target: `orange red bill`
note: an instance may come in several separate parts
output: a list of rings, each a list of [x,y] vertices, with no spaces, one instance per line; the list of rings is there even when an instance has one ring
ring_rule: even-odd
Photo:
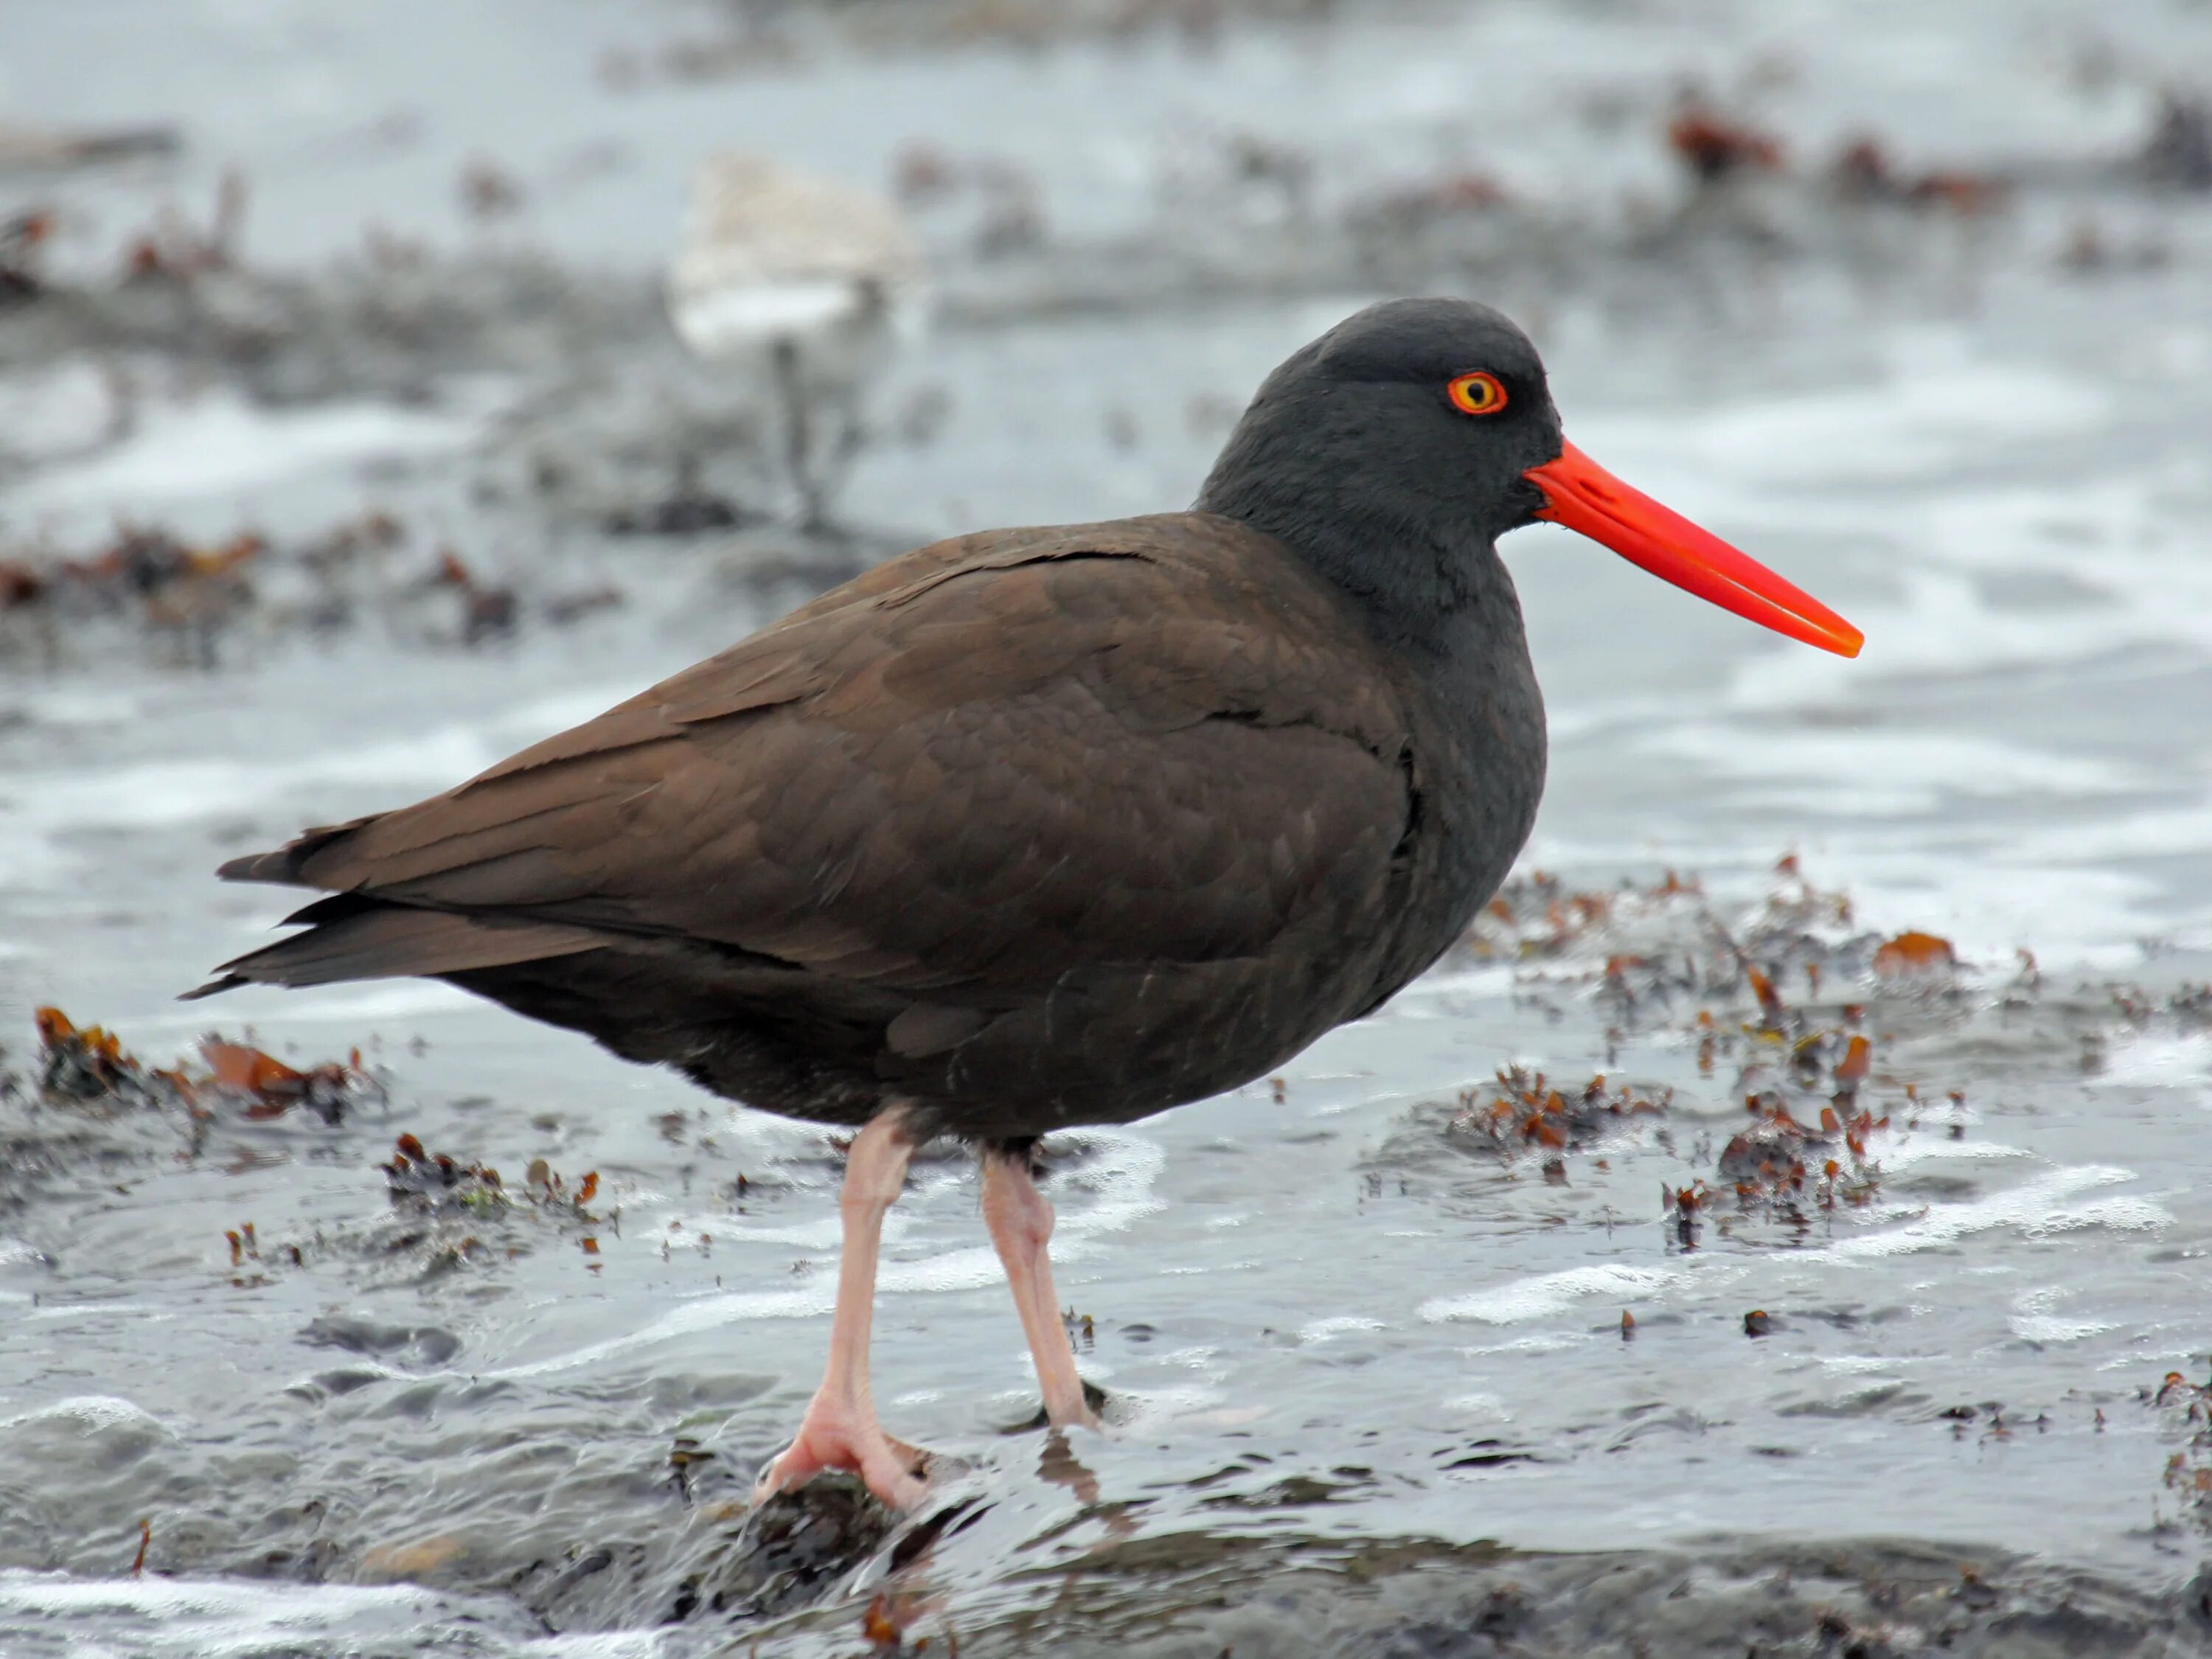
[[[1864,641],[1861,631],[1794,585],[1721,539],[1615,477],[1567,442],[1558,458],[1524,474],[1543,491],[1548,505],[1536,514],[1595,540],[1641,568],[1708,601],[1779,633],[1845,657],[1857,656]]]

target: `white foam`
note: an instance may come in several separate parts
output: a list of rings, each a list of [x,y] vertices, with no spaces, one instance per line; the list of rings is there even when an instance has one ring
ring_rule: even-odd
[[[638,1246],[652,1250],[690,1249],[698,1245],[702,1230],[720,1243],[785,1245],[815,1252],[834,1251],[839,1245],[842,1226],[835,1212],[823,1214],[813,1220],[787,1225],[763,1225],[737,1219],[703,1220],[677,1216],[654,1228],[633,1235]]]
[[[1903,1226],[1842,1241],[1798,1257],[1800,1261],[1845,1260],[1904,1254],[1942,1246],[1975,1233],[2002,1227],[2016,1227],[2029,1237],[2096,1225],[2131,1231],[2163,1225],[2172,1219],[2166,1211],[2145,1200],[2124,1198],[2070,1205],[2068,1200],[2080,1192],[2138,1179],[2134,1171],[2107,1164],[2061,1168],[2005,1192],[1960,1204],[1932,1206],[1921,1218]]]
[[[2112,1322],[2086,1319],[2072,1320],[2049,1315],[2014,1315],[2008,1320],[2009,1328],[2021,1340],[2041,1344],[2059,1344],[2076,1340],[2116,1328]]]
[[[1546,1333],[1519,1337],[1504,1342],[1464,1347],[1457,1350],[1462,1357],[1473,1358],[1500,1354],[1538,1354],[1555,1352],[1579,1346],[1586,1338],[1581,1334],[1571,1335],[1560,1333]]]
[[[266,807],[273,798],[327,788],[331,784],[449,782],[488,766],[501,754],[479,728],[452,726],[410,738],[365,746],[324,748],[283,761],[249,762],[224,758],[152,761],[87,773],[82,768],[20,776],[10,784],[11,804],[27,822],[48,830],[166,827]]]
[[[1562,1312],[1577,1301],[1594,1296],[1638,1297],[1654,1292],[1679,1277],[1674,1269],[1593,1264],[1453,1297],[1432,1298],[1419,1307],[1420,1317],[1433,1322],[1465,1319],[1495,1324],[1523,1322]]]
[[[506,1379],[520,1379],[567,1371],[642,1347],[732,1324],[772,1318],[815,1316],[829,1312],[834,1299],[828,1291],[793,1291],[773,1292],[720,1293],[690,1300],[656,1318],[638,1331],[535,1361],[477,1371],[477,1376]]]
[[[2172,1213],[2152,1200],[2124,1195],[2076,1206],[2030,1223],[2022,1229],[2031,1238],[2053,1233],[2097,1228],[2118,1231],[2152,1231],[2172,1224]]]
[[[0,450],[14,464],[53,463],[98,448],[118,430],[122,399],[115,380],[87,356],[64,360],[51,367],[0,377]]]
[[[1638,413],[1578,418],[1577,438],[1642,488],[1698,519],[1728,516],[1740,496],[1759,489],[1834,489],[1863,493],[1864,485],[1943,478],[1978,460],[2006,460],[2020,443],[2091,429],[2108,418],[2116,399],[2112,389],[2075,383],[2063,398],[2052,397],[2048,370],[1998,362],[1929,362],[1901,330],[1893,342],[1904,367],[1858,385],[1669,409],[1662,419]]]
[[[1856,1375],[1895,1372],[1908,1367],[1912,1361],[1901,1356],[1865,1355],[1822,1355],[1814,1357],[1825,1368]]]
[[[667,1644],[663,1633],[653,1630],[556,1635],[534,1640],[524,1645],[520,1651],[529,1656],[543,1656],[544,1659],[653,1659],[666,1650]]]
[[[1893,1140],[1883,1140],[1874,1145],[1875,1161],[1885,1171],[1893,1172],[1907,1165],[1931,1160],[1963,1162],[2006,1160],[2033,1156],[2027,1149],[1990,1140],[1951,1140],[1946,1133],[1923,1129],[1918,1133],[1907,1132]]]
[[[319,467],[458,450],[476,436],[483,410],[445,413],[365,403],[328,403],[295,409],[260,409],[234,391],[210,390],[188,403],[148,410],[132,436],[97,458],[55,469],[10,495],[10,506],[20,514],[80,508],[112,511],[168,506],[185,501],[226,497]]]
[[[2116,1328],[2114,1322],[2086,1318],[2069,1318],[2051,1311],[2053,1305],[2070,1293],[2057,1286],[2043,1286],[2023,1293],[2014,1300],[2014,1313],[2007,1320],[2009,1328],[2019,1339],[2039,1344],[2061,1344],[2083,1339]]]
[[[1096,1252],[1097,1242],[1166,1207],[1154,1190],[1166,1157],[1157,1142],[1127,1132],[1091,1128],[1066,1137],[1070,1145],[1089,1145],[1099,1149],[1088,1164],[1068,1176],[1061,1193],[1088,1192],[1091,1200],[1068,1215],[1064,1211],[1055,1233],[1054,1259],[1073,1261]],[[1065,1236],[1073,1247],[1063,1250],[1059,1242]]]
[[[1916,506],[1916,535],[1932,556],[1951,568],[2008,574],[2046,569],[2118,600],[2131,593],[2133,568],[2145,551],[2158,551],[2172,525],[2161,497],[2173,484],[2187,489],[2190,480],[2172,477],[2163,469],[2126,467],[2118,474],[2068,477],[2063,485],[2019,484],[1980,488],[1954,486]],[[2197,577],[2186,568],[2175,574],[2185,584]]]
[[[1510,965],[1449,965],[1432,971],[1420,978],[1395,1000],[1395,1006],[1410,995],[1449,995],[1502,999],[1511,995],[1516,982],[1516,969]]]
[[[121,1651],[107,1640],[127,1641],[132,1653],[215,1659],[216,1656],[260,1654],[272,1650],[349,1651],[370,1633],[383,1637],[442,1622],[452,1612],[451,1600],[411,1586],[271,1585],[147,1577],[122,1580],[92,1580],[0,1571],[0,1618],[100,1621],[66,1650],[92,1656]],[[568,1655],[650,1653],[653,1649],[564,1649],[532,1644],[520,1650]]]
[[[2174,645],[2200,657],[2212,643],[2212,565],[2193,556],[2204,489],[2200,463],[2166,463],[2106,467],[2095,479],[2067,478],[2063,485],[1968,489],[1953,483],[1914,501],[1909,520],[1869,524],[1863,499],[1852,490],[1771,498],[1753,514],[1801,536],[1809,531],[1883,544],[1883,567],[1903,592],[1850,595],[1844,609],[1868,635],[1864,653],[1854,661],[1776,645],[1738,663],[1728,696],[1731,706],[1755,714],[1794,706],[1846,704],[1872,678],[1958,675],[2016,669],[2038,672],[2131,648]],[[2008,603],[2003,580],[2026,574],[2057,577],[2080,596],[2070,603]]]
[[[71,1397],[0,1419],[0,1432],[33,1425],[53,1423],[73,1423],[88,1433],[127,1425],[143,1427],[167,1438],[171,1431],[153,1414],[131,1401],[107,1395]]]
[[[1503,1421],[1511,1420],[1515,1414],[1499,1396],[1487,1392],[1476,1392],[1458,1396],[1446,1401],[1446,1408],[1480,1419]]]
[[[1372,1317],[1352,1316],[1341,1316],[1311,1321],[1298,1332],[1298,1340],[1304,1344],[1324,1344],[1338,1336],[1377,1330],[1384,1328],[1384,1321]]]
[[[2108,1049],[2095,1080],[2097,1084],[2197,1090],[2200,1104],[2212,1106],[2212,1093],[2203,1087],[2212,1079],[2212,1034],[2200,1032],[2181,1035],[2143,1031]]]
[[[2212,793],[2184,803],[2143,809],[2083,823],[2067,823],[2024,826],[2013,844],[2021,857],[2055,862],[2130,858],[2154,858],[2200,853],[2212,839]]]

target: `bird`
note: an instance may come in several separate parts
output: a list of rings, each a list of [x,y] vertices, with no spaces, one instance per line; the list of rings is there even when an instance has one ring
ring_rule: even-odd
[[[218,873],[322,892],[289,920],[306,929],[228,963],[198,992],[416,975],[441,980],[767,1112],[853,1129],[840,1200],[843,1248],[824,1376],[792,1443],[761,1474],[762,1498],[836,1468],[899,1510],[924,1498],[926,1455],[883,1429],[872,1401],[868,1345],[881,1230],[917,1146],[950,1134],[977,1149],[984,1218],[1004,1267],[1053,1426],[1097,1425],[1060,1314],[1048,1249],[1054,1217],[1031,1168],[1042,1137],[1078,1126],[1124,1124],[1267,1076],[1329,1030],[1375,1012],[1449,949],[1503,881],[1531,830],[1547,769],[1543,705],[1499,537],[1542,520],[1577,530],[1667,580],[1796,640],[1855,656],[1861,633],[1780,576],[1608,473],[1565,440],[1535,346],[1498,311],[1451,298],[1389,301],[1358,312],[1288,357],[1260,386],[1188,512],[962,535],[894,557],[706,660],[426,801],[306,834]]]
[[[769,380],[780,410],[783,465],[799,503],[800,529],[817,533],[829,529],[831,500],[863,438],[863,388],[882,374],[896,343],[918,330],[926,311],[926,263],[906,220],[890,202],[842,183],[801,173],[760,156],[723,152],[707,157],[696,173],[682,245],[667,273],[667,305],[676,331],[694,354]]]

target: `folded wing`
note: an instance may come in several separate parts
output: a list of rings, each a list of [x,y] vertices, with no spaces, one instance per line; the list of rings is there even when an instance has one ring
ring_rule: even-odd
[[[778,969],[920,1002],[907,1025],[913,1042],[936,1042],[945,1002],[995,1008],[1104,963],[1206,963],[1262,956],[1287,934],[1374,914],[1413,811],[1403,718],[1379,677],[1348,661],[1349,637],[1319,586],[1280,580],[1280,555],[1229,520],[1180,515],[1087,529],[997,532],[921,550],[612,710],[417,805],[307,835],[283,850],[227,864],[225,877],[301,885],[334,895],[298,915],[311,930],[231,963],[216,985],[456,973],[603,948]]]

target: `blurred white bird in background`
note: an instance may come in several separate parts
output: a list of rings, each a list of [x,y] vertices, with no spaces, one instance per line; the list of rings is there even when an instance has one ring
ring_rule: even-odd
[[[800,527],[812,532],[828,529],[831,503],[865,438],[863,389],[874,385],[903,340],[918,335],[927,317],[926,270],[919,244],[896,206],[867,191],[794,172],[757,156],[720,153],[704,161],[696,176],[682,246],[668,275],[668,305],[677,333],[702,358],[732,366],[771,386],[780,409],[784,465],[798,501]]]

